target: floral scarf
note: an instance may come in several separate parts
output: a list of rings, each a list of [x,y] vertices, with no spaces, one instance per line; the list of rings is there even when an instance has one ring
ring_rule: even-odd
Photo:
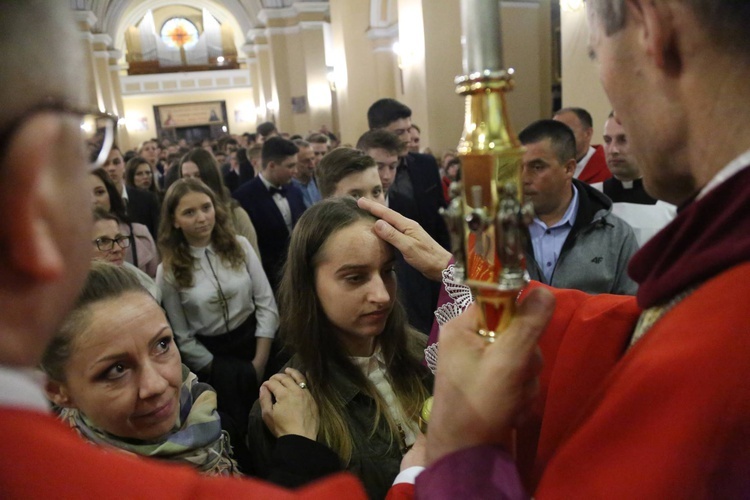
[[[217,411],[217,399],[215,391],[207,384],[199,383],[196,376],[183,364],[182,369],[182,383],[180,393],[180,413],[174,429],[164,439],[157,441],[143,441],[119,438],[95,427],[88,418],[76,409],[65,408],[59,416],[83,437],[97,444],[114,447],[134,454],[176,462],[189,464],[201,472],[212,475],[239,475],[236,462],[231,458],[231,449],[228,434],[221,429],[220,417]]]

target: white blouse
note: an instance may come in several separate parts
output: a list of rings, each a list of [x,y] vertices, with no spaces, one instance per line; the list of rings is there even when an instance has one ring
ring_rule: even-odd
[[[213,360],[213,355],[196,339],[194,335],[219,336],[240,326],[251,314],[255,313],[257,322],[255,337],[273,338],[279,325],[278,309],[269,283],[259,259],[246,238],[237,235],[238,241],[246,255],[246,266],[236,270],[226,265],[213,250],[212,246],[199,248],[191,246],[191,253],[196,260],[193,270],[193,287],[181,288],[175,283],[172,271],[165,271],[161,263],[158,268],[156,281],[162,292],[163,304],[178,342],[183,362],[194,371],[200,370]],[[222,305],[222,294],[226,304],[226,310]]]
[[[379,345],[370,357],[351,357],[352,362],[361,369],[370,382],[374,385],[376,389],[385,402],[389,415],[401,428],[404,433],[404,439],[406,446],[412,446],[416,440],[418,429],[416,423],[407,419],[404,411],[394,391],[390,381],[387,376],[385,362],[385,360]]]

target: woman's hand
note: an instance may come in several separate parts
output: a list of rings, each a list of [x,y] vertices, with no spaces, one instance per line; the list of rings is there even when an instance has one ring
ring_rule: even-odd
[[[305,377],[297,370],[288,367],[284,373],[275,374],[267,381],[262,384],[259,397],[263,421],[276,438],[286,435],[293,434],[316,440],[319,428],[319,413],[317,405],[306,385]]]
[[[442,271],[447,267],[452,256],[450,252],[442,247],[416,222],[401,215],[385,206],[362,197],[358,199],[358,206],[381,219],[374,226],[377,236],[396,247],[402,254],[407,263],[419,271],[426,277],[434,281],[441,281]]]

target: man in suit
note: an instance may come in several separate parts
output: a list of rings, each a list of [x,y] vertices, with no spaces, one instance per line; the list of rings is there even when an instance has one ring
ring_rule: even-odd
[[[129,454],[106,451],[83,440],[52,414],[35,371],[43,352],[79,293],[90,264],[92,223],[87,175],[90,168],[101,164],[116,130],[116,120],[103,118],[96,108],[83,108],[89,100],[86,82],[81,79],[80,69],[84,64],[80,35],[67,3],[50,0],[26,0],[22,2],[4,2],[0,25],[0,50],[4,55],[4,78],[0,79],[0,208],[13,216],[0,226],[0,424],[5,436],[0,445],[0,497],[6,499],[22,498],[151,497],[180,498],[330,498],[344,491],[365,499],[364,490],[351,477],[332,478],[305,490],[292,492],[251,479],[211,478],[199,475],[195,469],[163,464]],[[94,165],[87,165],[86,156],[87,117],[110,121],[105,134],[89,136],[93,139],[109,139],[95,146],[102,154]]]
[[[298,148],[292,142],[275,135],[264,142],[261,155],[262,170],[259,176],[242,186],[232,195],[247,212],[251,219],[258,235],[258,242],[264,269],[274,291],[278,288],[292,230],[305,208],[302,192],[290,182],[296,173]]]
[[[399,161],[395,176],[388,190],[388,206],[397,212],[419,223],[432,238],[445,248],[449,248],[450,238],[444,221],[439,213],[439,209],[446,206],[437,162],[433,156],[410,152],[407,150],[410,141],[411,111],[409,107],[393,99],[384,98],[374,102],[368,110],[368,124],[371,131],[384,130],[394,134],[400,142]],[[419,330],[428,334],[432,326],[434,312],[439,292],[439,286],[423,277],[420,273],[414,272],[399,283],[405,297],[409,297],[405,305],[409,314],[410,323]],[[367,148],[373,151],[382,148]]]
[[[591,140],[593,136],[593,120],[589,112],[582,108],[574,107],[560,109],[554,114],[553,119],[564,123],[574,131],[576,146],[576,158],[577,166],[573,177],[588,184],[605,181],[611,177],[611,173],[607,167],[604,151],[601,145],[591,146]]]

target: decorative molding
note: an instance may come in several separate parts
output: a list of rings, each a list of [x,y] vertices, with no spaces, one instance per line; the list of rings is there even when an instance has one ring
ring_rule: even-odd
[[[97,33],[95,34],[94,35],[94,43],[96,44],[100,44],[106,47],[111,47],[113,41],[111,36],[107,34],[103,33]]]
[[[297,17],[297,10],[292,7],[286,7],[284,8],[271,8],[273,9],[266,8],[262,9],[258,14],[258,20],[264,24],[268,24],[269,19],[289,19]]]
[[[331,24],[325,21],[299,21],[299,27],[303,30],[313,30],[324,29],[326,25]]]
[[[84,31],[79,32],[79,36],[81,40],[85,40],[93,43],[94,37],[94,35],[90,32]]]
[[[300,25],[292,25],[294,26],[276,27],[269,27],[265,29],[266,36],[277,35],[284,35],[282,36],[298,34],[300,31]]]
[[[293,7],[298,13],[318,13],[329,14],[329,2],[320,2],[306,1],[304,2],[294,2]]]
[[[367,38],[372,40],[377,39],[383,38],[392,39],[398,38],[398,24],[394,24],[387,27],[374,27],[367,30],[366,34]]]
[[[96,15],[91,11],[74,11],[73,15],[76,22],[86,25],[88,29],[92,28],[96,25],[97,19]]]
[[[222,70],[198,72],[168,73],[149,75],[140,75],[120,76],[122,95],[127,96],[147,94],[205,91],[211,91],[223,89],[247,89],[253,87],[247,69],[238,69],[234,70]]]

